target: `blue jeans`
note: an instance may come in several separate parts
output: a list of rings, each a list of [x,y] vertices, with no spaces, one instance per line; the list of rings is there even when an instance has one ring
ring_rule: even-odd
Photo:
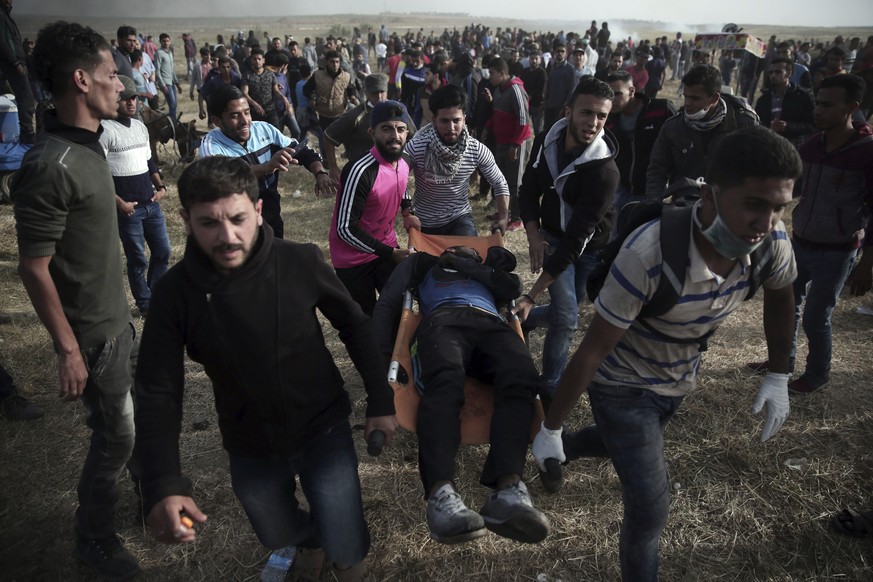
[[[117,481],[132,453],[134,444],[133,402],[131,392],[131,352],[135,337],[135,328],[129,322],[122,333],[100,345],[80,350],[89,375],[81,398],[86,412],[85,417],[86,424],[92,431],[89,448],[77,488],[79,506],[76,511],[77,531],[79,536],[90,539],[101,539],[114,534],[114,509],[118,496]]]
[[[174,120],[177,119],[177,100],[176,87],[171,84],[166,85],[167,90],[166,94],[162,92],[167,102],[169,116]]]
[[[797,265],[798,275],[794,283],[795,309],[795,328],[790,360],[795,361],[796,356],[798,325],[802,321],[802,325],[808,341],[808,355],[804,374],[812,385],[819,385],[828,382],[832,352],[831,316],[841,291],[855,260],[857,250],[812,250],[795,240],[792,244]]]
[[[281,127],[279,128],[281,132],[286,126],[288,128],[292,138],[299,140],[301,137],[301,130],[295,115],[289,113],[286,111],[281,114],[280,121]]]
[[[233,490],[240,501],[260,542],[272,550],[289,546],[322,547],[333,561],[350,566],[364,560],[369,550],[370,539],[363,513],[357,458],[348,420],[317,436],[299,453],[261,458],[253,458],[229,454]],[[309,511],[300,508],[296,496],[295,475],[299,476],[302,489],[309,505]]]
[[[542,374],[549,394],[554,394],[569,358],[569,347],[578,326],[578,305],[587,298],[586,287],[587,278],[596,264],[596,256],[589,253],[583,253],[548,287],[550,303],[533,308],[524,324],[525,330],[541,327],[547,327],[543,348]],[[549,244],[551,249],[556,247],[560,239],[548,233],[540,232]]]
[[[623,580],[627,582],[654,581],[658,579],[658,552],[659,540],[669,515],[670,495],[669,478],[665,463],[663,434],[667,424],[681,404],[683,397],[666,397],[644,389],[621,386],[607,386],[593,383],[588,391],[596,429],[612,461],[621,484],[624,513],[620,538],[620,560]]]
[[[459,216],[448,223],[444,225],[436,227],[427,227],[423,225],[421,229],[422,233],[426,234],[456,236],[479,236],[473,220],[472,214],[468,213]]]
[[[137,306],[142,311],[148,311],[152,288],[168,269],[171,251],[165,220],[160,204],[156,202],[136,205],[133,216],[118,214],[118,228],[124,252],[127,259],[127,271],[129,284]],[[146,243],[150,252],[150,259],[146,259],[145,250]]]

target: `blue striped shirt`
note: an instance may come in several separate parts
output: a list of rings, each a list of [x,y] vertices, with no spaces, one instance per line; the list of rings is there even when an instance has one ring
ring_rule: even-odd
[[[623,385],[649,389],[666,396],[682,396],[693,390],[700,363],[699,345],[668,342],[652,333],[635,320],[641,308],[653,296],[660,279],[662,258],[660,246],[660,220],[655,220],[640,227],[627,238],[595,303],[598,314],[613,325],[627,330],[618,344],[601,365],[594,377],[595,382],[608,385]],[[690,233],[689,264],[682,292],[675,307],[662,316],[647,319],[647,323],[665,336],[683,339],[699,338],[718,325],[742,303],[747,295],[750,283],[749,256],[741,257],[728,277],[722,277],[709,270]],[[792,249],[782,222],[772,231],[774,260],[773,273],[761,283],[764,288],[780,289],[792,283],[797,275]]]

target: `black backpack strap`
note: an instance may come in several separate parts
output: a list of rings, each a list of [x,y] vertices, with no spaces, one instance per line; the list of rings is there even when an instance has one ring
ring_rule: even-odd
[[[665,334],[656,329],[644,319],[640,318],[635,320],[650,333],[662,340],[667,342],[681,344],[698,344],[698,352],[704,352],[708,350],[708,339],[717,331],[718,326],[710,330],[702,336],[694,338],[676,338]]]
[[[668,205],[664,207],[661,217],[661,228],[660,245],[662,257],[661,270],[658,286],[650,299],[641,310],[639,317],[654,317],[662,315],[674,307],[681,295],[687,269],[692,222],[692,206],[677,207]]]
[[[682,292],[686,276],[689,259],[689,244],[693,226],[693,205],[679,206],[667,205],[662,212],[660,244],[662,256],[661,271],[658,286],[649,301],[642,308],[637,321],[652,334],[665,341],[683,344],[698,344],[699,352],[708,350],[708,340],[715,332],[717,328],[712,329],[702,336],[695,338],[681,339],[666,335],[653,327],[645,318],[661,316],[666,313],[675,306]]]

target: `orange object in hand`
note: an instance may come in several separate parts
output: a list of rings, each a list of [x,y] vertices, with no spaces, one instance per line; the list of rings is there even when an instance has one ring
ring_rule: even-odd
[[[188,528],[193,528],[194,524],[193,520],[192,520],[187,516],[182,516],[181,515],[180,520],[182,524],[183,525]]]

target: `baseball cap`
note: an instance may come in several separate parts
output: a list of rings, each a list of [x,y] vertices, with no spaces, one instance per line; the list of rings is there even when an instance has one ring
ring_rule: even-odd
[[[366,93],[381,92],[387,92],[388,88],[387,83],[387,76],[383,74],[371,74],[366,77],[364,83]]]
[[[404,106],[400,102],[392,100],[387,100],[376,104],[371,111],[370,116],[371,127],[376,127],[383,122],[392,121],[401,121],[408,124],[408,114]]]
[[[118,75],[118,79],[122,82],[124,88],[121,93],[120,96],[122,100],[126,100],[138,95],[134,81],[130,78],[122,75]]]

